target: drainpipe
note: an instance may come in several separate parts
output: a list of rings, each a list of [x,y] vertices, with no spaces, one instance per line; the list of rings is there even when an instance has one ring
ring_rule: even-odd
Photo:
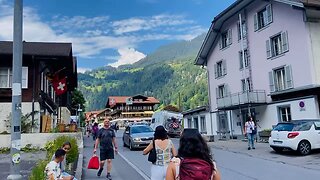
[[[207,72],[207,75],[208,87],[209,103],[209,109],[210,119],[211,131],[211,135],[212,135],[214,134],[213,129],[213,125],[212,114],[211,109],[212,105],[211,100],[211,95],[210,80],[210,75],[208,67],[206,68]]]

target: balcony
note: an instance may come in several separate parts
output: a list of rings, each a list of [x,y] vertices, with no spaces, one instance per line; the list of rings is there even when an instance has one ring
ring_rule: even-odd
[[[217,108],[220,110],[228,110],[237,109],[240,107],[238,106],[251,105],[257,105],[266,104],[266,92],[263,90],[257,90],[253,91],[249,91],[232,94],[231,94],[228,96],[220,98],[217,98]]]

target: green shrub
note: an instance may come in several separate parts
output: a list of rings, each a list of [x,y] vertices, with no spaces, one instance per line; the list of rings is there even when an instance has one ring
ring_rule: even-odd
[[[29,180],[43,180],[47,177],[45,177],[45,172],[44,172],[46,165],[51,161],[46,159],[47,160],[40,160],[38,161],[36,166],[32,169],[32,172],[29,178]]]
[[[67,161],[67,163],[72,163],[77,160],[78,154],[78,147],[76,139],[72,137],[68,136],[58,136],[54,141],[50,141],[46,143],[45,148],[47,151],[47,158],[51,158],[57,149],[61,148],[64,142],[68,142],[67,141],[71,143],[71,149],[68,153],[66,157]]]
[[[78,151],[77,139],[69,136],[60,136],[55,139],[56,140],[50,141],[48,141],[45,145],[44,149],[47,151],[47,155],[45,160],[40,160],[34,168],[33,168],[31,176],[30,175],[29,180],[41,180],[45,179],[45,175],[44,171],[46,166],[51,160],[52,157],[56,150],[62,147],[63,143],[68,141],[69,142],[71,143],[71,149],[66,156],[67,164],[75,162],[77,160],[79,152]]]
[[[0,150],[0,154],[5,154],[10,152],[10,148],[8,147],[1,147]]]

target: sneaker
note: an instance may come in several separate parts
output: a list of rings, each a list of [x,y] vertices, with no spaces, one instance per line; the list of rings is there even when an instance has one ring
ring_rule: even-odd
[[[110,174],[107,174],[106,178],[109,180],[112,180],[112,178]]]
[[[100,177],[102,173],[103,169],[104,168],[100,168],[97,174],[97,176],[99,176]]]
[[[249,150],[252,148],[248,147],[248,151]]]

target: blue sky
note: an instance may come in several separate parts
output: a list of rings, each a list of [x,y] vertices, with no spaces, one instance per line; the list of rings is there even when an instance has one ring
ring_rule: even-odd
[[[236,0],[90,0],[48,0],[42,1],[24,0],[24,40],[29,41],[72,42],[74,55],[78,57],[78,71],[84,71],[107,65],[117,66],[135,62],[152,52],[160,46],[176,41],[189,40],[207,31],[213,19],[216,15]],[[0,0],[0,40],[12,40],[12,23],[13,5],[11,0]]]

